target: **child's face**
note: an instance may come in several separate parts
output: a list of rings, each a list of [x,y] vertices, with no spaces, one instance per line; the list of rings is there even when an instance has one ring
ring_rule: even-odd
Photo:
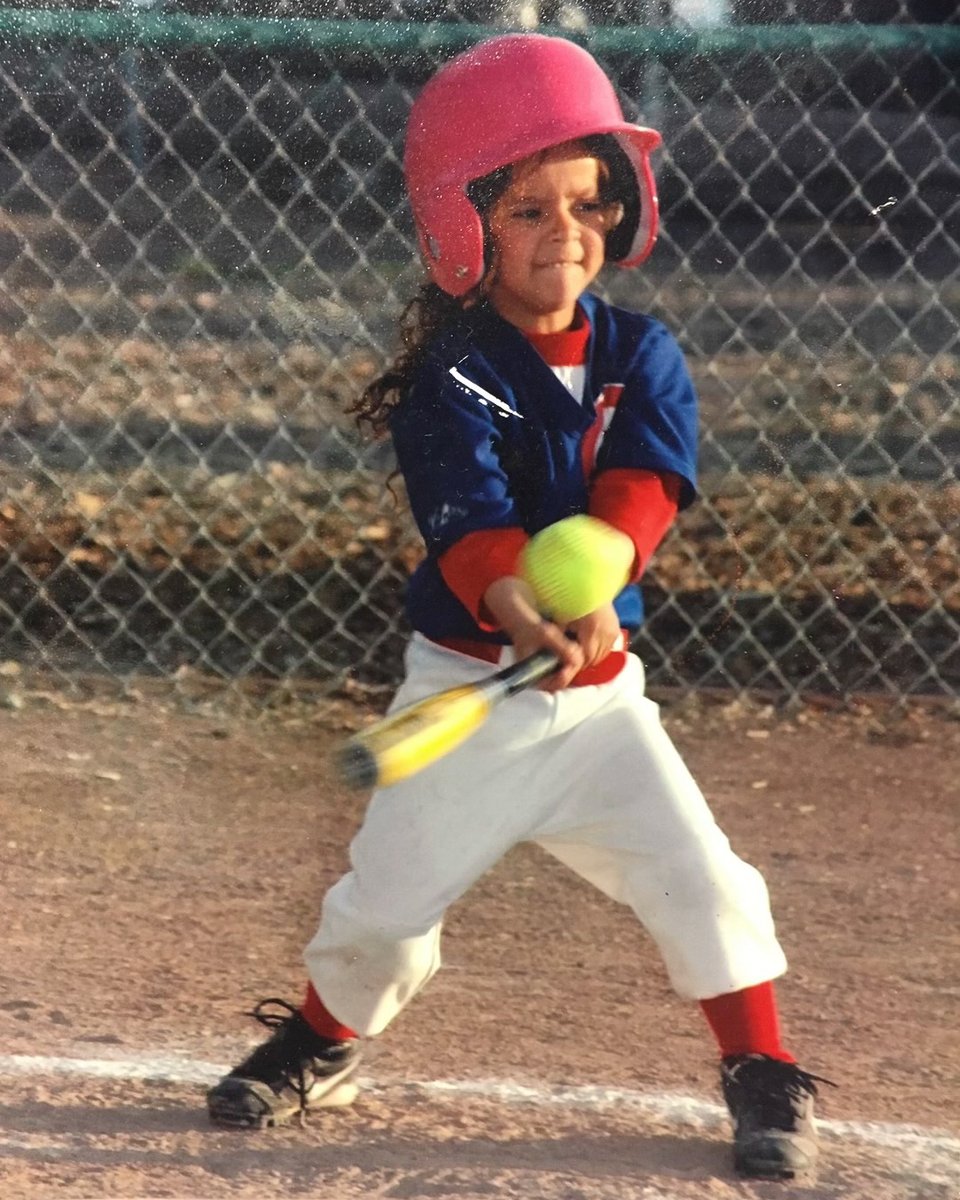
[[[571,326],[578,297],[597,276],[604,263],[605,235],[619,220],[620,206],[601,200],[600,191],[602,164],[574,142],[520,162],[513,170],[510,184],[490,210],[488,222],[494,249],[493,265],[484,290],[500,315],[522,330],[541,333],[558,332]]]

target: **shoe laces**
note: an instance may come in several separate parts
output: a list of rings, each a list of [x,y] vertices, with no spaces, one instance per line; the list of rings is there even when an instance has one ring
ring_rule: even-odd
[[[252,1017],[265,1027],[274,1031],[274,1048],[278,1050],[284,1078],[294,1088],[299,1100],[301,1113],[306,1110],[308,1094],[312,1081],[308,1081],[306,1068],[312,1057],[306,1049],[296,1027],[302,1023],[303,1019],[298,1009],[287,1001],[275,997],[262,1000],[244,1014]]]
[[[300,1015],[297,1008],[285,1000],[278,998],[268,998],[258,1002],[253,1009],[243,1014],[252,1017],[266,1027],[271,1029],[286,1028],[293,1019]],[[285,1011],[277,1012],[268,1011],[268,1006],[274,1006]]]
[[[791,1130],[795,1128],[798,1116],[802,1113],[804,1100],[818,1095],[817,1083],[837,1087],[832,1081],[804,1070],[796,1064],[764,1056],[744,1056],[724,1062],[724,1074],[729,1084],[741,1094],[743,1106],[750,1109],[765,1128]]]

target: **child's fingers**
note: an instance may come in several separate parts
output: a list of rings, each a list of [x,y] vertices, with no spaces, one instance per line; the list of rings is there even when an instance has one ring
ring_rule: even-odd
[[[560,662],[560,668],[540,685],[543,691],[554,692],[566,687],[583,668],[585,661],[583,649],[578,642],[570,638],[557,626],[545,620],[540,627],[540,648],[548,649],[556,654]]]
[[[589,667],[603,661],[611,651],[619,646],[622,637],[618,618],[612,608],[605,606],[569,625],[569,631],[576,639],[583,651],[585,667]]]

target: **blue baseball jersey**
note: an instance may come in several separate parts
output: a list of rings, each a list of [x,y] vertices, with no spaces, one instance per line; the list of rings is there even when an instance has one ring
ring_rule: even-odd
[[[697,398],[679,345],[664,325],[651,317],[612,306],[589,293],[579,299],[590,328],[583,404],[573,397],[522,333],[485,304],[472,313],[469,325],[443,330],[431,344],[409,392],[391,415],[391,435],[415,519],[428,553],[413,575],[407,588],[407,614],[413,628],[435,640],[458,638],[504,643],[505,635],[483,631],[444,581],[437,560],[467,533],[520,527],[530,535],[567,516],[588,511],[591,482],[605,470],[626,468],[671,473],[681,480],[680,508],[690,504],[696,495]],[[633,630],[643,621],[642,595],[632,583],[614,601],[622,627]]]

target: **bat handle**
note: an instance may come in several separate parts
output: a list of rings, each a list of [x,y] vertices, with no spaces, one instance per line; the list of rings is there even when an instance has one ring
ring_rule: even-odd
[[[510,696],[553,674],[559,666],[559,660],[556,654],[548,650],[540,650],[492,675],[482,686],[484,690],[494,698]]]

